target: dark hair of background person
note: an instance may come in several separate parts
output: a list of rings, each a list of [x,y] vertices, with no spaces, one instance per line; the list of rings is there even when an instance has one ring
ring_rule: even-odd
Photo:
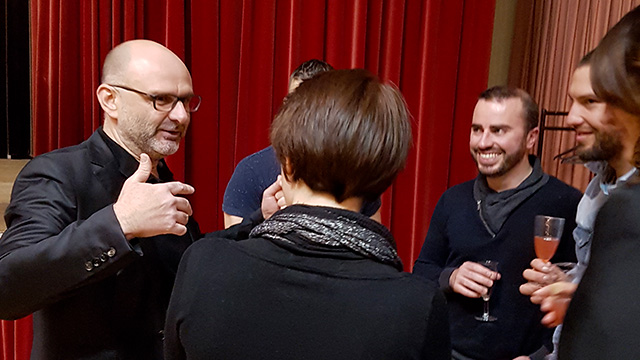
[[[294,79],[299,79],[300,81],[304,81],[309,79],[319,73],[329,71],[334,69],[331,65],[321,60],[315,59],[311,59],[300,64],[292,73],[290,77],[290,82]]]
[[[538,106],[529,94],[524,90],[516,88],[503,86],[495,86],[483,91],[478,98],[488,101],[501,101],[512,98],[518,98],[521,100],[523,107],[523,119],[525,120],[527,133],[531,130],[538,126],[539,110]]]
[[[374,199],[390,186],[399,171],[403,169],[411,143],[411,128],[408,111],[404,99],[397,88],[383,83],[372,73],[361,69],[327,71],[305,81],[284,102],[273,122],[270,137],[278,159],[284,165],[288,159],[287,180],[301,180],[314,191],[331,193],[339,203],[350,197]]]
[[[636,7],[622,18],[605,36],[593,52],[590,71],[592,87],[596,95],[604,101],[637,116],[640,116],[640,7]]]

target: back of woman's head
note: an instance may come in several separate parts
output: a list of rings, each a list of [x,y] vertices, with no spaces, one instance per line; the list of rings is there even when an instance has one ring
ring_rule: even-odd
[[[625,15],[605,36],[594,50],[589,60],[592,86],[596,95],[606,102],[622,109],[629,113],[640,116],[640,6]]]
[[[398,173],[404,166],[411,141],[411,128],[404,99],[395,87],[381,83],[377,77],[365,69],[328,71],[302,83],[296,90],[287,97],[275,118],[271,130],[271,142],[281,163],[288,161],[288,179],[295,181],[301,180],[314,191],[331,193],[339,203],[350,197],[377,198],[392,182]]]

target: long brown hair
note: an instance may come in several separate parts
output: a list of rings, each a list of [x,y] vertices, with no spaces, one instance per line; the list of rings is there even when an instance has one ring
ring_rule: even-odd
[[[594,50],[589,62],[592,87],[596,95],[604,101],[640,118],[640,5],[628,13],[609,31]],[[634,161],[636,167],[640,167],[640,138],[635,144]]]

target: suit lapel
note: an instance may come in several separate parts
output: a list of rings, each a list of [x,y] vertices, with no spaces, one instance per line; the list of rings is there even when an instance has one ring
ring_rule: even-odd
[[[102,187],[102,191],[95,191],[94,194],[99,197],[105,196],[99,199],[95,199],[97,203],[106,204],[111,203],[116,200],[124,182],[128,176],[120,171],[119,167],[119,163],[108,146],[102,138],[97,130],[88,140],[88,148],[91,165],[91,170],[94,182],[94,186]]]

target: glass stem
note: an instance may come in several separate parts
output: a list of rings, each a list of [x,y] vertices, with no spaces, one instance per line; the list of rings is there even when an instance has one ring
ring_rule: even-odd
[[[484,311],[483,318],[488,319],[489,317],[489,301],[488,299],[484,301]]]

